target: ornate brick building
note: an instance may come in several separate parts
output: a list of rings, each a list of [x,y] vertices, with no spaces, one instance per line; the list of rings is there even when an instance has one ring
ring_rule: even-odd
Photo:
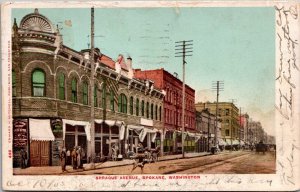
[[[154,82],[154,86],[160,89],[165,90],[164,104],[164,127],[166,135],[165,136],[164,151],[176,152],[181,146],[181,140],[182,118],[182,81],[168,72],[162,68],[163,69],[149,70],[144,70],[136,69],[134,72],[134,77],[141,79],[150,79]],[[194,106],[195,100],[195,90],[187,85],[185,87],[185,121],[184,123],[185,127],[185,131],[187,134],[186,141],[187,151],[193,151],[195,146],[193,134],[197,132],[195,128],[195,110]]]
[[[58,165],[58,154],[63,146],[68,150],[76,146],[81,146],[87,154],[86,160],[90,161],[92,157],[100,158],[104,156],[110,156],[112,145],[120,146],[118,153],[125,156],[128,150],[132,150],[139,142],[143,142],[144,146],[153,147],[161,142],[163,130],[163,93],[152,86],[153,82],[146,80],[139,80],[132,77],[131,58],[126,61],[120,56],[116,62],[96,49],[94,61],[96,65],[95,88],[93,93],[90,89],[90,80],[91,76],[90,65],[90,50],[76,51],[64,45],[62,37],[58,29],[54,28],[51,22],[36,9],[34,13],[24,16],[18,27],[16,20],[13,25],[12,40],[12,58],[13,66],[12,75],[13,111],[14,125],[13,130],[14,166],[18,166],[20,150],[25,148],[28,152],[30,166]],[[94,108],[95,128],[91,130],[91,108]],[[95,106],[90,105],[92,98]]]

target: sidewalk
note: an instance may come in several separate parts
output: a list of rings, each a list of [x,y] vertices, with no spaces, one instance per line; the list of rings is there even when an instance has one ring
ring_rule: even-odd
[[[72,166],[67,166],[66,168],[67,172],[62,173],[61,168],[61,166],[56,166],[36,167],[29,167],[25,169],[18,168],[14,168],[13,171],[15,175],[65,175],[65,174],[78,172],[79,173],[87,170],[91,170],[91,164],[84,164],[84,168],[82,169],[73,170]],[[125,159],[121,161],[109,161],[102,163],[95,163],[95,169],[100,169],[114,167],[122,166],[131,165],[135,162],[133,161],[135,160]],[[162,157],[159,157],[159,161],[165,161],[170,160],[181,159],[182,158],[182,154],[179,154],[175,155],[166,155]],[[204,152],[200,153],[187,153],[185,154],[185,158],[192,158],[210,155],[211,154],[207,152]]]

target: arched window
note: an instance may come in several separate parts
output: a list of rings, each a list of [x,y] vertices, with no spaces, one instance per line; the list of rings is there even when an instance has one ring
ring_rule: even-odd
[[[122,94],[119,95],[118,108],[119,108],[118,111],[122,113],[127,113],[127,99],[126,95],[122,93]]]
[[[107,83],[103,82],[102,93],[102,108],[104,109],[105,108],[106,110],[106,84]]]
[[[110,94],[110,110],[113,111],[115,110],[114,103],[114,101],[115,95],[113,91],[111,91]]]
[[[98,100],[97,96],[98,88],[96,84],[94,86],[94,107],[98,107]]]
[[[16,75],[14,70],[12,70],[12,96],[15,97],[16,95]]]
[[[159,108],[159,121],[161,121],[161,111],[162,113],[161,109],[161,105]]]
[[[62,73],[60,73],[59,76],[59,87],[58,85],[59,89],[59,99],[61,100],[65,100],[65,75]]]
[[[133,97],[131,95],[130,100],[130,114],[133,115]]]
[[[88,86],[87,82],[84,82],[83,85],[83,103],[84,105],[88,105]]]
[[[155,105],[155,120],[158,120],[158,114],[157,116],[158,111],[158,107],[159,106]]]
[[[139,99],[137,97],[136,102],[136,116],[139,116]]]
[[[149,118],[149,102],[147,102],[146,105],[146,118]]]
[[[141,116],[142,116],[146,115],[144,113],[144,107],[145,109],[144,104],[144,100],[142,100],[141,107]]]
[[[154,119],[154,106],[155,105],[151,104],[151,119]]]
[[[77,80],[74,78],[71,83],[71,101],[77,103]]]
[[[32,74],[32,84],[33,96],[36,96],[41,97],[45,96],[45,74],[42,70],[38,69],[36,69]]]

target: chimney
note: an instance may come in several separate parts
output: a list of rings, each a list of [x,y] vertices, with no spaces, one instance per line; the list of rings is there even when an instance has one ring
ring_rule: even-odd
[[[134,74],[132,66],[132,58],[129,56],[127,59],[126,63],[128,71],[128,76],[131,80],[133,78]]]

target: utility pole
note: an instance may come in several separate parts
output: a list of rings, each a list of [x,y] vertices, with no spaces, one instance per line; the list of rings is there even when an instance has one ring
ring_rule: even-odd
[[[92,7],[91,10],[91,46],[90,55],[91,71],[91,75],[90,80],[91,84],[90,89],[90,104],[91,108],[90,113],[91,111],[90,118],[90,126],[91,137],[90,142],[91,156],[91,160],[92,166],[94,169],[95,151],[95,140],[94,142],[95,137],[94,132],[95,134],[94,118],[95,120],[94,107],[94,84],[95,70],[94,51],[94,7]]]
[[[190,41],[179,41],[174,43],[177,45],[175,45],[175,57],[182,57],[183,65],[183,79],[182,98],[182,127],[181,131],[182,139],[182,155],[183,159],[185,157],[184,148],[184,139],[185,121],[185,63],[186,65],[185,57],[192,56],[192,50],[193,40],[188,40]],[[178,52],[176,52],[176,51],[180,51]]]
[[[224,81],[215,81],[217,82],[213,82],[212,89],[215,91],[217,91],[217,98],[216,107],[216,111],[215,115],[216,115],[215,119],[214,136],[214,145],[217,146],[217,142],[218,126],[217,128],[218,123],[218,119],[219,113],[218,115],[219,107],[218,109],[219,99],[219,92],[224,90]]]

